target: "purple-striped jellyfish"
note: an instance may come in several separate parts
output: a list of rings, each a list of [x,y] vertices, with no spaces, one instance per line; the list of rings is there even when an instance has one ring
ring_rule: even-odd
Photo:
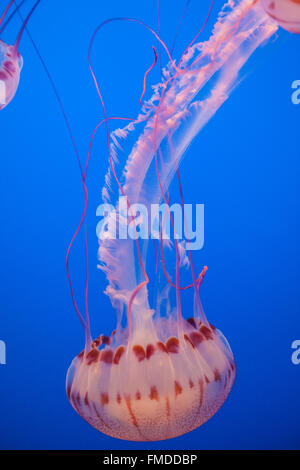
[[[300,34],[300,0],[262,0],[262,3],[267,13],[283,28],[291,32]]]
[[[160,273],[156,272],[158,291],[155,303],[149,299],[150,280],[146,268],[147,261],[153,262],[153,255],[147,256],[150,241],[137,236],[137,240],[113,235],[116,221],[126,226],[134,222],[134,232],[140,228],[141,218],[134,219],[133,207],[137,204],[147,208],[149,214],[154,204],[168,203],[168,189],[173,176],[177,174],[180,188],[178,169],[181,159],[191,142],[227,99],[239,80],[239,72],[250,56],[278,30],[278,25],[257,0],[229,0],[220,12],[209,40],[197,43],[198,36],[188,45],[181,58],[174,62],[169,53],[169,61],[162,71],[162,81],[153,88],[153,96],[143,104],[140,114],[126,126],[108,133],[108,116],[105,111],[108,141],[109,166],[102,199],[116,209],[107,216],[105,227],[99,237],[99,252],[100,268],[105,272],[108,283],[106,291],[117,313],[117,327],[110,336],[102,335],[91,341],[87,311],[85,319],[78,311],[85,330],[86,342],[85,348],[73,361],[67,373],[66,389],[71,405],[90,424],[101,432],[117,438],[136,441],[147,441],[167,439],[184,434],[202,425],[216,413],[228,397],[235,379],[236,366],[230,346],[222,333],[208,322],[201,305],[199,290],[206,268],[197,276],[189,249],[189,242],[185,245],[174,238],[172,245],[161,238],[162,226],[157,237]],[[188,286],[193,288],[193,300],[187,308],[182,300],[182,293]],[[181,275],[186,268],[191,270],[191,285],[183,285]],[[174,263],[166,268],[165,258],[167,249],[172,251]],[[125,198],[129,216],[124,223],[124,206],[121,210],[120,195]],[[168,52],[159,37],[161,50]],[[91,67],[94,81],[98,83]],[[123,161],[128,148],[128,158]],[[94,40],[100,26],[93,35]],[[97,90],[103,104],[98,85]],[[85,186],[85,170],[83,180]]]
[[[30,11],[21,28],[16,41],[14,45],[7,44],[0,39],[0,110],[8,105],[14,97],[18,89],[23,62],[22,57],[19,52],[19,45],[26,26],[32,14],[40,2],[40,0],[38,0]],[[5,21],[10,9],[16,2],[13,0],[7,6],[0,19],[0,33],[1,35],[5,28],[5,23],[2,27],[3,22]],[[13,14],[18,10],[18,5],[15,11]]]

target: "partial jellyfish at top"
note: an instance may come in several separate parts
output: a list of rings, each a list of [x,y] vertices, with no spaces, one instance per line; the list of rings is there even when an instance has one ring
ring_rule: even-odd
[[[19,45],[28,22],[34,11],[40,2],[40,0],[38,0],[31,9],[21,28],[14,45],[9,45],[0,39],[0,110],[6,107],[14,97],[18,88],[20,79],[20,75],[23,65],[23,59],[19,51]],[[0,36],[1,36],[7,24],[10,20],[10,18],[7,19],[10,11],[14,4],[17,6],[11,16],[17,12],[19,7],[15,1],[13,0],[7,6],[0,19]]]
[[[261,0],[264,8],[269,15],[283,28],[291,32],[300,34],[300,0]]]
[[[73,301],[85,333],[85,349],[74,358],[67,373],[66,390],[71,405],[86,421],[99,431],[116,438],[135,441],[154,441],[172,438],[196,429],[212,417],[225,402],[234,384],[236,369],[234,357],[228,342],[222,333],[209,322],[203,310],[199,293],[207,270],[206,265],[197,269],[193,260],[188,239],[185,244],[176,238],[173,215],[168,212],[170,182],[176,177],[180,195],[180,205],[184,207],[182,186],[178,169],[183,156],[192,141],[226,101],[239,81],[240,71],[251,55],[278,31],[278,25],[291,20],[289,13],[294,10],[298,16],[289,30],[296,30],[299,16],[299,3],[295,1],[273,1],[276,8],[285,3],[289,8],[277,20],[277,15],[270,14],[265,1],[249,0],[229,0],[220,11],[209,40],[199,43],[199,35],[207,22],[207,18],[198,34],[187,46],[181,57],[175,61],[158,34],[141,22],[130,18],[116,18],[105,21],[94,31],[89,50],[89,65],[104,112],[103,124],[107,131],[109,165],[102,194],[103,201],[107,206],[107,217],[99,235],[99,266],[105,273],[108,283],[106,290],[117,316],[117,325],[114,331],[91,338],[87,293],[87,287],[85,314],[79,311],[71,284]],[[110,121],[91,62],[92,46],[100,30],[111,21],[125,21],[142,25],[155,37],[168,62],[162,70],[161,82],[153,86],[153,96],[143,102],[139,115],[123,127],[110,131]],[[158,223],[156,240],[151,240],[140,236],[144,220],[142,206],[151,214],[151,206],[164,203],[167,211]],[[82,177],[85,192],[85,210],[72,242],[85,222],[87,202],[86,174],[90,150]],[[170,219],[173,232],[173,240],[166,240],[163,236],[166,218]],[[150,288],[153,282],[150,273],[156,282],[156,296],[150,296]],[[136,237],[119,236],[130,229]],[[187,270],[190,274],[190,283],[183,283]],[[183,295],[192,295],[192,301],[185,303]],[[152,244],[156,247],[154,257],[151,253]]]

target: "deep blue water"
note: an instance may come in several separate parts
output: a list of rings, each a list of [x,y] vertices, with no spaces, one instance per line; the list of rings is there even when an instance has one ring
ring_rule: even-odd
[[[0,340],[5,341],[7,349],[7,365],[0,365],[0,449],[279,449],[300,448],[300,367],[291,363],[292,341],[300,339],[300,221],[300,178],[299,105],[291,104],[292,82],[300,78],[300,38],[281,31],[278,38],[259,51],[251,60],[244,80],[190,148],[182,166],[182,179],[187,203],[205,203],[205,247],[194,257],[199,266],[207,263],[209,270],[201,291],[204,307],[209,320],[224,332],[233,350],[237,365],[237,379],[229,398],[219,412],[201,428],[173,440],[148,444],[119,441],[101,434],[81,419],[69,405],[64,388],[66,371],[72,359],[83,347],[83,333],[73,310],[65,269],[65,253],[83,207],[83,198],[79,172],[71,142],[53,91],[28,38],[24,36],[20,49],[24,62],[19,90],[13,101],[0,115],[1,155],[1,227]],[[86,155],[91,132],[103,115],[87,65],[87,50],[92,31],[101,21],[114,16],[137,17],[156,29],[156,0],[73,1],[42,0],[30,24],[30,30],[51,73],[66,109],[82,158]],[[93,62],[109,114],[132,117],[138,112],[143,75],[153,59],[153,38],[137,25],[119,23],[108,26],[98,36],[93,53]],[[96,136],[88,180],[90,199],[88,226],[91,271],[90,308],[94,335],[113,330],[115,322],[114,311],[103,291],[106,285],[104,275],[97,269],[96,208],[101,201],[101,190],[108,164],[104,128]],[[178,37],[174,54],[179,55],[203,23],[210,1],[191,2]],[[161,36],[169,46],[172,41],[186,0],[161,0]],[[71,270],[75,289],[82,301],[84,279],[82,238],[72,253]],[[13,42],[20,27],[19,17],[14,17],[3,36],[4,41]],[[218,0],[204,35],[208,36],[222,2]],[[157,69],[152,75],[153,84],[159,80]],[[28,0],[22,10],[25,14],[30,5]]]

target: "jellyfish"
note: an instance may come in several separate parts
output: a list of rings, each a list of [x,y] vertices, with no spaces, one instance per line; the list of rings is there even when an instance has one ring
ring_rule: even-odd
[[[14,45],[7,44],[0,39],[0,110],[6,107],[14,97],[18,88],[20,79],[20,75],[23,65],[23,59],[19,51],[19,47],[24,31],[29,20],[36,8],[40,2],[40,0],[38,0],[31,9],[21,28]],[[15,2],[14,0],[9,3],[0,19],[0,26],[1,26],[7,15],[10,9]],[[1,34],[3,30],[1,27]]]
[[[300,0],[262,0],[263,7],[270,16],[283,28],[291,32],[300,34]]]
[[[104,22],[93,34],[89,52],[89,62],[92,74],[103,109],[107,135],[109,164],[102,193],[103,201],[116,209],[109,214],[99,240],[99,266],[105,273],[108,283],[106,291],[117,314],[117,326],[111,334],[101,334],[92,340],[87,305],[85,317],[76,309],[85,331],[85,348],[72,361],[66,377],[66,392],[73,409],[92,426],[103,433],[116,438],[135,441],[157,441],[176,437],[198,428],[216,414],[227,398],[235,382],[236,364],[229,344],[222,332],[209,322],[202,307],[199,291],[207,270],[205,266],[197,273],[188,243],[184,244],[174,238],[171,243],[162,239],[164,219],[160,225],[157,238],[160,274],[154,274],[160,279],[155,303],[149,296],[150,281],[147,268],[150,241],[138,237],[141,220],[134,217],[133,206],[140,203],[150,211],[153,204],[169,203],[168,190],[173,177],[177,175],[182,204],[183,194],[178,169],[183,156],[192,141],[229,97],[239,81],[240,71],[250,56],[276,33],[278,25],[258,0],[229,0],[220,11],[209,40],[198,43],[198,34],[189,44],[180,58],[175,62],[162,40],[152,31],[169,61],[163,69],[161,82],[153,87],[153,95],[143,103],[139,115],[124,126],[110,132],[108,125],[109,117],[90,61],[92,44],[103,25],[113,21],[138,22],[129,18],[117,18]],[[115,237],[114,230],[116,220],[127,227],[130,223],[136,234],[135,239]],[[184,304],[181,294],[192,291],[192,309]],[[182,282],[182,271],[190,269],[191,279],[189,285]],[[125,208],[129,216],[124,222],[124,206],[121,207],[120,195],[126,200]],[[167,250],[170,250],[174,263],[166,267]],[[127,159],[122,156],[128,147]],[[82,180],[85,186],[86,167]]]

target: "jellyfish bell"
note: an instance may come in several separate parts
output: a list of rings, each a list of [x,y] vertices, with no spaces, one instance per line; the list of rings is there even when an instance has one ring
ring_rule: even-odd
[[[290,32],[300,34],[300,0],[261,0],[263,7],[268,14],[283,28]]]
[[[211,325],[200,322],[196,323],[194,319],[184,320],[180,336],[176,319],[170,317],[166,319],[150,319],[132,333],[132,339],[128,341],[128,331],[123,331],[120,335],[115,333],[109,338],[102,335],[94,341],[90,349],[79,354],[73,361],[68,371],[66,385],[67,395],[74,409],[90,424],[98,430],[113,437],[126,440],[141,441],[163,440],[175,437],[196,429],[213,416],[225,401],[233,385],[235,377],[235,364],[232,353],[217,330]]]
[[[24,21],[16,40],[15,44],[13,45],[6,44],[3,40],[0,39],[0,110],[6,107],[13,99],[17,91],[20,80],[20,75],[23,65],[23,59],[18,49],[24,32],[28,22],[41,0],[37,0]],[[0,33],[1,35],[15,13],[19,11],[19,6],[15,6],[17,7],[7,20],[8,12],[15,2],[11,0],[0,18]],[[6,23],[2,26],[5,19]]]
[[[23,62],[22,56],[19,53],[13,46],[5,44],[4,42],[0,40],[0,109],[2,109],[9,104],[15,95],[18,88]]]

